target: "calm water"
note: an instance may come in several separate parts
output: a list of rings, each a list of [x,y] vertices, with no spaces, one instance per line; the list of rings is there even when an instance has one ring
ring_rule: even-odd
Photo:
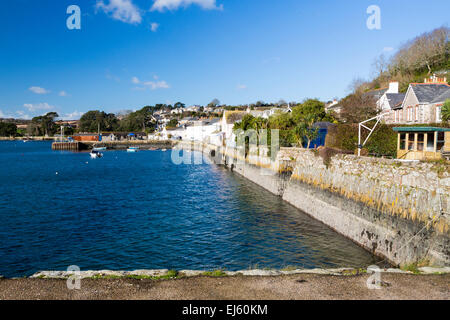
[[[214,165],[172,165],[170,152],[144,151],[134,154],[118,151],[106,152],[103,159],[91,160],[88,153],[51,152],[49,142],[0,142],[0,274],[8,277],[29,275],[41,270],[64,270],[71,265],[78,265],[83,270],[102,269],[125,270],[169,268],[178,269],[218,269],[237,270],[252,267],[267,268],[280,268],[294,266],[306,268],[348,266],[361,267],[371,265],[377,259],[348,240],[257,186],[234,174]]]

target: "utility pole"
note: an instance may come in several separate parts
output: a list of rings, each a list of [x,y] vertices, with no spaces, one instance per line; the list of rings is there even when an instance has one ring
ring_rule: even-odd
[[[63,125],[59,128],[61,128],[61,142],[63,142],[64,134],[64,126]]]

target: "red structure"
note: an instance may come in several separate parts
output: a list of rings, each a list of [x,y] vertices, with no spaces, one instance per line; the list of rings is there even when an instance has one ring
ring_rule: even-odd
[[[95,141],[99,141],[99,135],[97,134],[78,134],[73,136],[73,140],[80,142],[86,142]]]

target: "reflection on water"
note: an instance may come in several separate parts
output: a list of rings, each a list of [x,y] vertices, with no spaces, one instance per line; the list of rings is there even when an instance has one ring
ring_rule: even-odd
[[[246,269],[250,267],[277,268],[292,266],[307,268],[348,266],[353,267],[365,267],[375,262],[376,258],[350,241],[261,188],[239,176],[214,165],[173,165],[169,152],[150,151],[131,154],[120,151],[106,152],[104,159],[90,160],[88,154],[51,152],[49,143],[43,142],[24,143],[16,142],[0,142],[0,218],[0,274],[7,276],[28,275],[40,270],[64,270],[70,265],[78,265],[82,270],[97,269],[125,270],[166,268],[183,269],[208,269],[225,268],[229,270]]]

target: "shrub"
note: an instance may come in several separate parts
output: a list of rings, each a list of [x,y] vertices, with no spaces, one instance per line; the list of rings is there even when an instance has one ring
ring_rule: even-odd
[[[381,123],[375,130],[368,141],[363,150],[367,149],[369,155],[396,157],[397,148],[397,135],[390,126]],[[326,139],[326,147],[335,148],[342,150],[354,152],[358,149],[358,125],[354,124],[350,125],[346,124],[341,124],[331,128],[330,129]],[[365,130],[362,137],[363,141],[367,136],[367,131]],[[363,155],[367,155],[365,151]]]

